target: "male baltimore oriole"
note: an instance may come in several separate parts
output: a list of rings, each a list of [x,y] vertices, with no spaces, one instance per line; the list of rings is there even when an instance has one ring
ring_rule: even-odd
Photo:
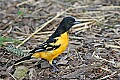
[[[79,23],[79,21],[74,21],[76,20],[72,17],[65,17],[60,23],[60,24],[54,33],[50,36],[48,40],[42,44],[38,45],[40,46],[38,47],[33,50],[29,52],[31,54],[27,56],[22,58],[19,60],[15,62],[15,64],[22,61],[31,59],[32,57],[37,58],[42,58],[47,60],[52,67],[53,65],[53,68],[57,69],[52,63],[53,59],[57,57],[59,55],[65,50],[66,50],[66,49],[68,45],[69,39],[68,34],[68,30],[74,25]]]

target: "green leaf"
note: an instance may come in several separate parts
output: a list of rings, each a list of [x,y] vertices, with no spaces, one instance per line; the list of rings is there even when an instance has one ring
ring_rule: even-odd
[[[0,46],[4,45],[5,42],[10,42],[14,44],[18,44],[22,42],[21,41],[16,39],[14,39],[7,37],[0,36]]]
[[[23,12],[19,10],[18,12],[18,16],[19,15],[23,14]]]

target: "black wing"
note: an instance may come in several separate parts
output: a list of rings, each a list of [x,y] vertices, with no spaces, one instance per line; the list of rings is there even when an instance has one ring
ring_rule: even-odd
[[[61,44],[57,45],[55,45],[55,44],[57,40],[58,39],[51,38],[50,37],[47,41],[40,45],[38,45],[40,46],[36,48],[33,50],[29,52],[31,53],[42,52],[54,50],[60,47]]]

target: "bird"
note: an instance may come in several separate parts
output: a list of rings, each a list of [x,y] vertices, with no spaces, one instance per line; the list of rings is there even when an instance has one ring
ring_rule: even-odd
[[[75,20],[73,17],[65,17],[60,23],[56,30],[55,31],[46,41],[41,44],[37,45],[39,46],[35,48],[28,53],[30,53],[29,55],[22,58],[16,61],[15,64],[16,64],[22,61],[31,59],[32,58],[42,58],[48,61],[51,66],[57,71],[59,70],[54,66],[52,62],[53,62],[53,60],[65,51],[68,45],[69,41],[69,37],[68,32],[71,27],[76,24],[79,24],[80,22]]]

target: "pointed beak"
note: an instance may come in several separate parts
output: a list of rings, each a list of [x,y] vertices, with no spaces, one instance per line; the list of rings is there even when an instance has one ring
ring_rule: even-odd
[[[80,21],[76,21],[75,20],[74,25],[76,24],[80,24]]]

